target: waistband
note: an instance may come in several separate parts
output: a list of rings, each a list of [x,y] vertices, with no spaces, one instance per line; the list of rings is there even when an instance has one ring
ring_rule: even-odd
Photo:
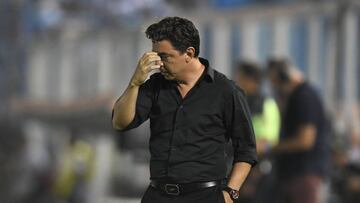
[[[180,183],[182,184],[174,183],[169,183],[156,181],[152,180],[150,184],[150,186],[159,190],[169,195],[173,195],[177,196],[186,193],[188,193],[211,187],[217,186],[222,184],[222,181],[210,181],[206,182],[188,183]]]

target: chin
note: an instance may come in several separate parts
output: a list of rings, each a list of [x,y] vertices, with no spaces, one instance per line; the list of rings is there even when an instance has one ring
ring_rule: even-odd
[[[171,75],[167,73],[162,73],[161,71],[161,73],[166,80],[173,80],[176,78]]]

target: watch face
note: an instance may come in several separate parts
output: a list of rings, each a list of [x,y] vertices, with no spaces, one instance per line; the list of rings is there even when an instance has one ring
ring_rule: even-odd
[[[238,199],[239,197],[239,191],[233,190],[232,191],[231,189],[230,194],[233,199]]]

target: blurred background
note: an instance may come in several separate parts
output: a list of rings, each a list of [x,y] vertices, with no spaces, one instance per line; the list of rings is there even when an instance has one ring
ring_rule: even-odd
[[[317,88],[321,95],[332,124],[332,170],[327,192],[331,202],[346,202],[360,193],[360,52],[360,0],[355,0],[150,0],[0,0],[0,203],[105,202],[138,203],[149,182],[148,163],[150,159],[147,144],[149,137],[148,122],[139,128],[122,134],[111,129],[111,109],[114,102],[126,87],[140,57],[146,51],[151,50],[151,43],[145,36],[144,31],[148,25],[166,16],[181,16],[191,19],[199,30],[201,37],[200,56],[208,58],[214,68],[233,78],[234,63],[243,58],[255,60],[264,65],[269,56],[285,56],[290,58],[293,62]]]

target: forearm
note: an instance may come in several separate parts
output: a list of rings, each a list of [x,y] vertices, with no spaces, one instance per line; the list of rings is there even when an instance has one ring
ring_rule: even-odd
[[[250,171],[252,166],[248,163],[244,162],[238,162],[234,164],[229,178],[228,185],[231,188],[237,190],[239,190],[243,184]]]
[[[275,153],[289,152],[293,152],[302,151],[302,147],[296,138],[291,138],[284,140],[280,142],[279,143],[279,144],[274,147],[272,151]]]
[[[307,151],[312,149],[315,143],[316,133],[316,129],[313,125],[309,124],[310,125],[305,125],[298,130],[295,136],[285,139],[281,141],[274,147],[272,151],[275,153],[290,152],[288,153],[296,152]]]
[[[146,52],[140,59],[134,74],[127,88],[120,98],[116,102],[113,109],[114,111],[112,122],[113,128],[121,130],[125,128],[131,123],[135,116],[136,110],[136,104],[140,86],[145,83],[146,79],[151,71],[157,69],[162,65],[161,59],[156,52]]]
[[[112,120],[112,124],[115,129],[117,129],[121,130],[127,127],[131,122],[134,119],[136,111],[136,103],[138,95],[139,90],[139,86],[130,84],[121,96],[115,103],[113,108],[114,112],[113,118]]]

